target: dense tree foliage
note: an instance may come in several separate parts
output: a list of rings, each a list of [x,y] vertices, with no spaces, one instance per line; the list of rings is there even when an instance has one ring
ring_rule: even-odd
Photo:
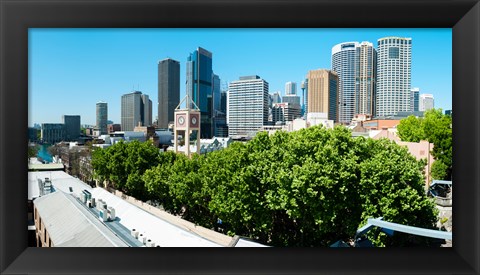
[[[350,131],[343,127],[327,130],[320,127],[312,127],[291,133],[280,131],[272,135],[261,133],[247,143],[233,143],[228,148],[201,156],[195,155],[191,158],[170,152],[159,153],[145,144],[120,143],[103,150],[94,150],[92,163],[99,178],[110,181],[113,186],[130,194],[137,193],[159,201],[166,210],[208,228],[214,228],[227,233],[246,236],[274,246],[327,246],[340,239],[347,240],[353,238],[358,227],[364,224],[368,218],[382,216],[387,221],[433,229],[436,218],[435,206],[425,195],[422,171],[424,163],[415,160],[406,149],[388,140],[376,140],[351,137]],[[399,236],[388,238],[380,234],[375,239],[376,245],[406,245],[409,241]]]
[[[447,180],[451,180],[452,174],[452,117],[449,115],[444,115],[441,109],[433,109],[425,112],[423,118],[418,118],[411,116],[406,119],[401,120],[399,125],[397,127],[399,136],[403,141],[416,142],[422,140],[426,140],[434,144],[432,154],[435,159],[436,160],[432,166],[432,176],[434,179]]]
[[[105,181],[110,184],[115,188],[140,199],[147,199],[147,194],[142,176],[146,170],[159,164],[160,159],[158,149],[150,142],[144,142],[134,141],[127,143],[120,141],[114,145],[105,149],[95,148],[92,153],[92,168],[94,169],[95,175],[101,182]]]

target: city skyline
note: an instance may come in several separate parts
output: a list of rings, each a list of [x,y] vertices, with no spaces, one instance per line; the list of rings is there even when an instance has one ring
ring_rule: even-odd
[[[81,116],[81,124],[95,125],[95,104],[100,101],[108,102],[108,119],[120,124],[120,101],[121,95],[137,90],[149,95],[155,107],[152,113],[157,114],[158,61],[169,58],[180,61],[180,98],[185,97],[186,62],[190,53],[201,46],[213,54],[212,70],[222,81],[222,88],[244,75],[259,75],[270,84],[269,92],[281,91],[283,96],[286,82],[301,83],[308,71],[318,69],[331,69],[331,50],[334,45],[350,41],[371,42],[377,49],[377,40],[384,37],[395,36],[413,38],[411,88],[419,87],[423,93],[434,94],[436,108],[452,109],[451,50],[451,29],[253,29],[40,29],[29,29],[29,127],[36,123],[59,123],[59,116],[72,114]],[[44,106],[55,106],[55,108],[41,108]],[[251,44],[244,41],[256,41]]]

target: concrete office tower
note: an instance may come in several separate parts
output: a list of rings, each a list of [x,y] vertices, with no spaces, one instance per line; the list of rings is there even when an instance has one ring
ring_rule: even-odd
[[[296,95],[297,90],[297,86],[295,82],[287,82],[285,85],[285,95]]]
[[[173,123],[174,119],[174,111],[177,106],[180,102],[180,65],[179,61],[178,61],[169,58],[159,61],[158,66],[158,128],[168,128],[168,123]]]
[[[108,132],[107,126],[108,112],[108,107],[106,102],[99,102],[97,103],[96,104],[96,126],[99,130],[101,135],[109,133]]]
[[[62,123],[64,124],[65,130],[65,141],[77,141],[80,136],[81,131],[80,126],[80,115],[63,115],[62,118]]]
[[[355,94],[355,109],[354,114],[367,114],[373,117],[375,113],[376,85],[376,75],[377,53],[373,46],[373,44],[369,42],[361,42],[356,49],[355,76],[356,87]]]
[[[186,89],[192,101],[200,108],[201,114],[201,138],[209,138],[213,137],[214,131],[214,127],[212,119],[213,117],[213,88],[212,53],[200,47],[188,56],[186,67]]]
[[[332,49],[332,63],[331,61],[332,71],[337,73],[339,79],[338,110],[338,122],[345,124],[349,124],[354,116],[355,112],[355,92],[356,88],[355,81],[355,63],[357,51],[357,47],[359,47],[359,42],[346,42],[335,45]]]
[[[411,107],[411,111],[415,112],[419,111],[419,95],[420,89],[418,88],[412,88],[411,91],[411,103],[410,101]]]
[[[412,39],[399,37],[385,37],[378,40],[377,85],[376,116],[379,117],[394,115],[398,112],[407,112],[411,110],[411,53]]]
[[[310,70],[307,75],[308,85],[308,113],[326,113],[329,120],[333,120],[334,122],[338,122],[338,92],[339,88],[338,83],[339,82],[337,73],[333,71],[324,69]]]
[[[434,108],[434,98],[432,94],[422,94],[420,95],[419,104],[419,111],[427,111]]]
[[[272,95],[272,103],[280,103],[282,102],[282,98],[279,91],[275,92]]]
[[[151,125],[152,102],[147,95],[143,95],[140,91],[134,91],[134,92],[127,94],[122,95],[121,100],[121,127],[122,131],[133,131],[135,127],[139,125],[139,123],[143,126],[147,126]]]
[[[248,76],[240,77],[239,80],[231,82],[229,85],[228,104],[229,123],[228,126],[229,136],[254,136],[268,121],[268,114],[269,110],[268,105],[268,96],[269,86],[268,82],[262,79],[258,76],[254,75],[255,76]]]

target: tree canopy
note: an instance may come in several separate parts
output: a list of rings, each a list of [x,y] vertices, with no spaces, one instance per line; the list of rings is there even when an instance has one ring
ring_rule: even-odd
[[[425,112],[423,118],[419,118],[412,116],[401,120],[399,125],[397,126],[398,134],[402,141],[415,142],[422,140],[426,140],[434,145],[432,152],[435,161],[432,165],[432,170],[431,174],[434,179],[445,180],[451,180],[452,176],[452,117],[449,115],[444,115],[441,109],[432,109]]]
[[[330,130],[320,127],[312,127],[291,133],[279,131],[272,135],[262,131],[247,143],[234,142],[228,148],[192,158],[170,152],[162,153],[152,146],[145,144],[119,143],[108,148],[95,150],[92,161],[97,177],[111,181],[113,186],[130,194],[140,194],[160,202],[166,210],[208,228],[213,228],[231,235],[235,234],[249,237],[274,246],[327,246],[340,239],[347,240],[353,238],[357,229],[371,217],[383,217],[387,221],[433,229],[436,218],[435,207],[423,190],[423,162],[416,160],[406,149],[390,141],[359,138],[352,138],[350,130],[341,126]],[[388,238],[380,234],[375,241],[377,245],[407,245],[409,241],[399,236]]]

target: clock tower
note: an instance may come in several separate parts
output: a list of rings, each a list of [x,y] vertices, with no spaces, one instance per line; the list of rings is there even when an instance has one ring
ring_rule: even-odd
[[[187,95],[180,103],[175,110],[174,135],[174,147],[176,154],[178,151],[179,142],[178,139],[179,135],[183,134],[185,149],[185,154],[190,157],[191,156],[190,147],[190,136],[192,133],[196,133],[196,153],[200,155],[200,110],[192,100]],[[186,104],[186,108],[179,108],[185,102]]]

